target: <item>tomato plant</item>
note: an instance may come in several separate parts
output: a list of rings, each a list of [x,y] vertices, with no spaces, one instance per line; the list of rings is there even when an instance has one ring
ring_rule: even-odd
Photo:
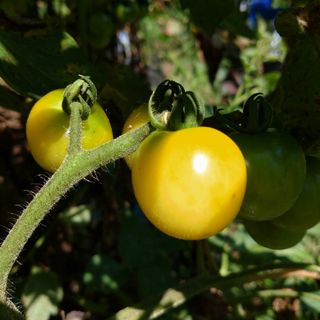
[[[320,220],[320,200],[319,196],[320,184],[320,160],[314,157],[306,157],[307,168],[307,172],[306,177],[304,184],[303,189],[298,199],[292,207],[285,213],[279,217],[272,221],[276,225],[292,231],[303,231],[308,229],[312,227],[317,224]]]
[[[165,131],[157,131],[152,133],[140,146],[138,155],[133,164],[132,171],[132,179],[135,196],[142,210],[150,221],[159,229],[170,236],[186,240],[206,238],[224,229],[236,216],[240,208],[246,188],[246,170],[244,157],[235,143],[226,135],[215,129],[204,127],[196,127],[171,132]]]
[[[247,220],[243,222],[247,231],[252,238],[259,244],[263,246],[268,248],[277,250],[289,248],[295,245],[301,241],[305,234],[305,231],[291,231],[287,229],[277,226],[270,221],[253,221]]]
[[[68,136],[69,120],[69,116],[62,110],[63,89],[58,89],[50,92],[38,100],[32,108],[27,120],[26,129],[27,140],[31,153],[38,164],[48,171],[53,172],[60,166],[66,154],[69,140]],[[101,106],[96,102],[91,109],[91,113],[88,119],[82,122],[82,147],[85,149],[92,149],[113,138],[112,129],[109,120]]]
[[[123,128],[122,133],[125,133],[132,130],[140,127],[147,123],[149,121],[149,117],[148,113],[147,104],[142,104],[142,105],[132,111],[125,123]],[[133,162],[134,162],[138,152],[138,150],[137,150],[126,157],[125,156],[125,160],[130,169],[131,167],[132,169]]]
[[[298,143],[288,134],[276,131],[270,131],[257,134],[235,134],[232,137],[242,151],[245,157],[248,173],[248,180],[246,193],[239,215],[248,220],[260,221],[271,220],[283,214],[291,208],[297,199],[302,189],[305,177],[306,168],[304,152]]]

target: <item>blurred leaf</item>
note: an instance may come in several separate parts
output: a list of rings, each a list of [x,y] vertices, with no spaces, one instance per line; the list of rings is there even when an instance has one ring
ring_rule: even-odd
[[[26,320],[33,320],[35,319],[40,320],[48,320],[51,315],[56,315],[58,312],[58,307],[63,297],[63,290],[59,280],[55,273],[50,271],[48,272],[36,270],[32,273],[27,281],[22,293],[22,300],[26,310]]]
[[[156,262],[158,263],[153,263],[148,266],[143,267],[139,269],[138,278],[139,286],[139,290],[142,297],[146,297],[148,296],[157,294],[164,290],[177,284],[173,277],[172,277],[170,261],[169,259],[162,259]]]
[[[315,226],[308,230],[308,234],[311,236],[318,237],[320,236],[320,223],[316,224]]]
[[[254,318],[257,320],[274,320],[275,315],[271,315],[273,316],[266,314],[261,314],[263,315],[258,315]]]
[[[310,250],[306,250],[307,244],[309,244],[310,240],[307,235],[299,244],[291,248],[283,250],[274,250],[266,248],[256,243],[247,233],[243,226],[239,221],[229,226],[222,232],[215,236],[209,238],[209,243],[222,252],[222,256],[228,256],[227,266],[223,266],[225,271],[228,273],[242,270],[244,265],[257,265],[279,261],[286,262],[299,262],[303,261],[307,263],[317,263],[316,259],[319,255],[319,252],[314,252]]]
[[[147,84],[142,78],[135,74],[129,66],[124,65],[108,64],[104,64],[101,68],[105,85],[101,93],[100,94],[99,98],[107,102],[112,100],[120,110],[125,119],[133,109],[138,106],[148,101],[151,94],[151,90]]]
[[[59,218],[68,223],[79,226],[87,225],[91,220],[91,211],[88,205],[81,205],[80,206],[74,207],[70,207],[63,211],[59,216]]]
[[[71,12],[70,8],[69,8],[64,0],[52,0],[52,8],[57,15],[63,18],[66,18]]]
[[[230,15],[229,15],[223,20],[220,27],[229,31],[234,35],[240,35],[244,37],[246,37],[250,39],[254,39],[255,37],[255,32],[248,27],[246,19],[247,19],[246,15],[240,12],[238,8],[235,8]]]
[[[210,34],[214,33],[222,20],[232,13],[236,3],[235,0],[223,0],[225,1],[217,0],[209,0],[211,1],[201,0],[196,1],[190,0],[180,0],[181,4],[183,8],[188,8],[195,23],[198,26]]]
[[[309,307],[315,311],[319,314],[320,312],[320,291],[316,291],[314,292],[303,292],[301,295],[301,301]]]
[[[149,265],[153,263],[158,264],[159,260],[166,259],[169,253],[185,247],[186,243],[185,241],[175,239],[165,235],[150,225],[148,221],[140,218],[132,213],[128,213],[122,220],[121,228],[119,234],[119,240],[118,245],[120,255],[126,264],[131,267],[139,267]]]
[[[320,42],[320,35],[301,35],[293,41],[289,43],[289,50],[285,61],[277,88],[271,99],[274,109],[286,130],[296,132],[302,134],[301,139],[308,145],[320,138],[319,122],[320,122],[319,100],[320,92],[319,84],[320,80],[320,58],[319,54]]]
[[[2,9],[6,16],[7,16],[12,19],[14,19],[22,15],[26,14],[31,3],[31,0],[14,0],[16,1],[8,0],[1,0],[0,3],[0,9]]]
[[[84,274],[83,275],[83,281],[88,287],[89,291],[94,292],[108,293],[110,291],[114,291],[118,290],[121,285],[126,281],[128,275],[124,266],[120,264],[108,256],[106,255],[97,254],[92,256],[88,263]]]
[[[0,106],[5,108],[20,112],[23,112],[24,110],[24,105],[22,101],[13,91],[8,89],[8,88],[0,84]]]
[[[78,74],[93,75],[91,67],[75,41],[69,34],[59,31],[53,34],[37,35],[25,35],[15,32],[1,31],[0,32],[0,76],[13,88],[20,93],[36,98],[43,95],[49,91],[54,89],[63,87],[75,80]]]

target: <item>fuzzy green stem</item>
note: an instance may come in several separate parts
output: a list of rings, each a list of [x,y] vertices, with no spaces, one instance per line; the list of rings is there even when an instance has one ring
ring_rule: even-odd
[[[72,102],[71,107],[72,111],[70,117],[70,129],[69,140],[70,138],[68,149],[68,156],[70,156],[78,153],[81,149],[81,137],[82,133],[81,128],[82,121],[81,120],[81,111],[82,107],[80,103],[78,102]]]
[[[63,163],[36,195],[18,219],[10,231],[0,248],[0,302],[6,302],[7,283],[9,274],[18,256],[33,232],[48,212],[69,189],[75,184],[101,166],[127,155],[135,150],[146,136],[150,133],[152,129],[151,125],[147,124],[144,126],[129,132],[103,145],[96,149],[88,150],[80,150],[74,153],[76,146],[70,144],[71,155],[69,153]],[[70,142],[78,145],[78,140],[74,134],[80,129],[78,108],[73,108],[70,125]]]

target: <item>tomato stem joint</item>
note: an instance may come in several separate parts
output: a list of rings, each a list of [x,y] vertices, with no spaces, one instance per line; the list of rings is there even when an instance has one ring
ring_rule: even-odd
[[[235,117],[235,121],[219,113],[219,109],[215,106],[214,112],[214,116],[221,122],[228,127],[236,131],[244,133],[257,133],[265,131],[271,126],[273,119],[273,110],[271,106],[263,96],[262,93],[257,93],[250,96],[244,105],[242,113],[240,117]]]
[[[255,133],[264,131],[269,128],[272,122],[273,118],[273,110],[270,104],[266,100],[261,93],[257,93],[250,96],[244,105],[243,110],[243,115],[241,125],[242,132]]]
[[[95,86],[88,76],[79,75],[79,79],[78,79],[69,85],[65,88],[62,106],[65,112],[70,115],[71,113],[71,107],[73,103],[81,103],[81,116],[82,120],[86,120],[89,116],[91,112],[91,108],[97,100],[97,91]]]
[[[186,91],[182,85],[172,80],[166,80],[160,83],[149,99],[148,110],[151,123],[154,128],[161,130],[177,130],[185,128],[197,127],[201,124],[204,118],[205,110],[204,106],[198,100],[195,94],[190,91]]]

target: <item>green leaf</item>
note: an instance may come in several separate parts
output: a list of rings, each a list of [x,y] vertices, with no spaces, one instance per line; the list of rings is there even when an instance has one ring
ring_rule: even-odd
[[[0,84],[0,106],[9,109],[19,112],[23,112],[24,110],[25,105],[18,95],[11,90],[4,86]]]
[[[151,94],[150,88],[144,80],[133,72],[131,68],[125,65],[106,64],[100,67],[101,73],[103,73],[103,82],[105,85],[98,98],[107,102],[110,101],[119,108],[124,118],[128,116],[134,108],[148,101]]]
[[[85,272],[83,276],[83,280],[90,292],[98,292],[107,293],[111,291],[117,291],[127,278],[126,270],[123,265],[120,264],[108,256],[106,255],[97,254],[92,256],[87,265]]]
[[[221,24],[221,27],[229,31],[234,35],[239,35],[252,39],[256,38],[255,37],[255,32],[248,27],[246,20],[247,17],[237,9],[234,9],[233,12],[224,19]]]
[[[139,269],[138,277],[139,291],[142,297],[146,297],[148,296],[157,294],[174,285],[176,285],[176,282],[172,276],[172,272],[170,263],[169,259],[160,259],[157,263],[153,263],[148,266],[143,267]]]
[[[60,219],[69,224],[71,224],[75,226],[83,227],[89,224],[91,220],[91,211],[88,205],[81,205],[79,206],[71,207],[63,211],[59,216]]]
[[[22,294],[22,301],[25,307],[26,311],[26,320],[33,320],[35,319],[40,320],[47,320],[53,315],[57,315],[58,311],[58,307],[63,297],[63,290],[59,280],[55,273],[50,271],[48,272],[36,270],[35,269],[27,281]]]
[[[64,87],[71,82],[75,80],[78,74],[93,75],[92,69],[83,53],[77,45],[74,39],[67,33],[60,31],[52,34],[30,35],[25,35],[16,32],[0,31],[0,76],[13,88],[20,93],[29,96],[37,98],[54,89]]]
[[[15,19],[22,15],[24,15],[27,13],[28,9],[30,6],[30,0],[14,0],[16,1],[8,0],[1,0],[0,3],[0,8],[5,14],[7,16],[12,19]]]
[[[216,29],[220,24],[222,20],[232,13],[235,7],[236,2],[233,0],[212,0],[208,1],[204,0],[200,0],[196,1],[192,0],[181,0],[182,8],[189,8],[190,12],[195,24],[210,34],[214,33]]]
[[[301,296],[301,301],[306,305],[318,313],[320,313],[320,291],[317,291],[313,292],[303,292]]]
[[[185,241],[175,239],[165,235],[150,225],[148,221],[143,217],[130,213],[123,218],[119,235],[119,242],[118,246],[120,255],[125,263],[132,268],[137,267],[147,266],[153,263],[158,264],[160,260],[167,258],[169,253],[183,248],[187,245]]]
[[[299,133],[307,147],[316,141],[320,139],[320,131],[319,126],[320,118],[319,103],[320,89],[319,85],[320,79],[320,59],[319,55],[320,41],[320,35],[307,35],[298,36],[295,41],[289,42],[289,50],[282,70],[280,79],[277,87],[271,98],[271,102],[277,115],[288,132],[289,131]]]

